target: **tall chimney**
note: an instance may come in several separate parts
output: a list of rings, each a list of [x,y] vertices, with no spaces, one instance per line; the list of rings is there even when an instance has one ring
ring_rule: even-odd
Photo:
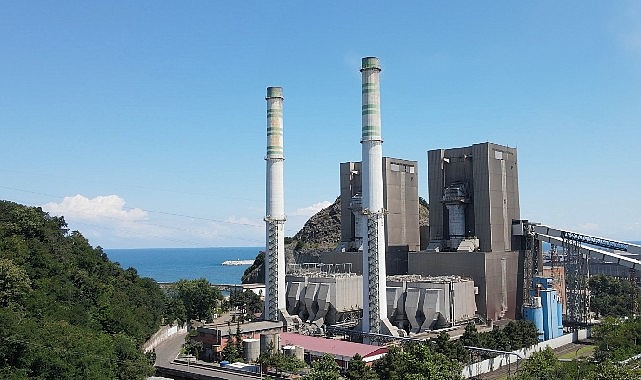
[[[263,320],[278,321],[281,317],[281,312],[286,309],[285,296],[285,276],[284,233],[285,213],[284,215],[283,144],[283,99],[281,87],[267,87],[267,142],[266,169],[266,214],[265,218],[266,228],[265,280],[266,290]]]
[[[391,333],[389,321],[387,319],[385,251],[386,247],[384,229],[383,179],[382,166],[382,144],[380,106],[380,86],[379,78],[381,69],[379,59],[375,57],[367,57],[362,59],[362,139],[362,211],[361,234],[364,238],[363,245],[363,308],[362,331],[374,333]]]

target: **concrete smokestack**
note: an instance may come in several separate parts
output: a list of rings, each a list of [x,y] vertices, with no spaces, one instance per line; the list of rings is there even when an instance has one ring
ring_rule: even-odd
[[[284,225],[285,221],[284,204],[284,190],[283,167],[284,160],[283,149],[283,99],[281,87],[267,87],[267,141],[266,168],[266,214],[265,218],[266,228],[265,280],[266,289],[263,319],[277,322],[282,316],[282,311],[286,309],[285,284]]]
[[[384,229],[383,176],[382,167],[382,144],[380,106],[380,85],[379,78],[381,69],[379,59],[375,57],[367,57],[362,59],[362,137],[362,201],[361,234],[364,238],[363,245],[363,308],[362,331],[366,332],[391,334],[393,329],[387,318],[385,253],[386,247]]]

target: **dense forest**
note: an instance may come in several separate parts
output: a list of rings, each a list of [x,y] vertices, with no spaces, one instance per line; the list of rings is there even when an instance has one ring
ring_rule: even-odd
[[[122,269],[119,264],[110,262],[101,247],[93,248],[79,232],[70,232],[63,218],[50,216],[39,208],[29,207],[6,201],[0,201],[0,379],[141,379],[153,372],[152,362],[138,348],[160,326],[167,297],[152,279],[139,277],[134,269]]]

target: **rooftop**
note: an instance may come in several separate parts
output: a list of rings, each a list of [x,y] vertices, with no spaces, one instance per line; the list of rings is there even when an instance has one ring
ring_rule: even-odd
[[[359,343],[324,338],[284,332],[280,334],[280,342],[282,346],[292,345],[301,346],[307,351],[312,353],[323,354],[328,353],[337,358],[343,359],[350,359],[357,353],[362,357],[365,362],[376,360],[388,352],[387,347],[376,346]]]

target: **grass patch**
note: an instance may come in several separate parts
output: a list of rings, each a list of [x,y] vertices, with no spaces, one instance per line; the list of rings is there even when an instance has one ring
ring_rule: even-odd
[[[575,357],[579,357],[579,358],[583,357],[592,356],[596,347],[593,345],[587,345],[583,347],[582,347],[577,351],[568,352],[562,355],[558,356],[558,359],[574,359]]]

